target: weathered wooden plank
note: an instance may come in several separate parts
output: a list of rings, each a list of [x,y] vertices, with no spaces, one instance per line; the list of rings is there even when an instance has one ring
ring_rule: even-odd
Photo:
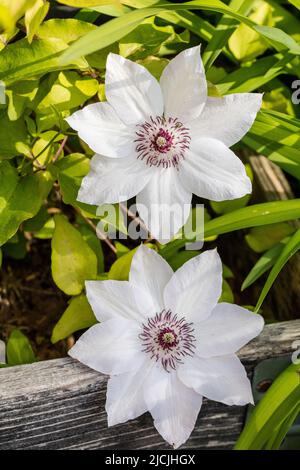
[[[145,449],[164,449],[169,448],[160,437],[152,425],[152,419],[148,413],[133,421],[110,428],[107,427],[105,409],[106,377],[69,358],[65,358],[5,369],[0,369],[0,449]],[[205,401],[194,431],[184,448],[232,448],[243,426],[245,407],[229,407],[212,402]],[[264,359],[293,352],[292,342],[300,337],[300,320],[266,326],[262,335],[240,351],[240,355],[250,374],[257,363]]]

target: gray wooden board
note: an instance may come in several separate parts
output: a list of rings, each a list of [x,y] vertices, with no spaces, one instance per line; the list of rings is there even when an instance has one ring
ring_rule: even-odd
[[[147,413],[135,420],[113,427],[107,428],[105,408],[105,401],[107,377],[84,366],[71,358],[65,358],[26,365],[0,369],[0,449],[160,449],[169,448],[153,427],[151,416]],[[242,429],[246,411],[246,407],[230,407],[205,400],[195,428],[189,440],[183,447],[188,449],[199,448],[227,449],[232,448]],[[257,363],[264,359],[292,353],[292,342],[300,339],[300,320],[267,325],[262,334],[240,351],[239,355],[250,375]]]

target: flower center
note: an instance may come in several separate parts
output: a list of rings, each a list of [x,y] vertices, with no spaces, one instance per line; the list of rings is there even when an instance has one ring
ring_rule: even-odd
[[[149,121],[142,124],[137,125],[135,142],[136,146],[137,158],[143,160],[147,165],[165,168],[173,166],[178,169],[180,160],[184,158],[186,151],[189,147],[191,138],[190,139],[189,129],[184,126],[177,118],[168,118],[157,116],[156,118],[150,117]]]
[[[143,326],[143,330],[139,337],[142,343],[143,351],[150,354],[156,361],[160,361],[165,370],[176,369],[178,364],[182,364],[185,356],[193,356],[195,349],[195,340],[193,324],[186,322],[184,317],[180,318],[175,314],[170,311],[164,310],[152,317],[148,318],[147,322]]]

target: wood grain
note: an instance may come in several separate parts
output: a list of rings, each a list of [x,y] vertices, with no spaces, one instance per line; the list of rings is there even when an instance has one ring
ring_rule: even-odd
[[[106,420],[105,405],[106,385],[107,377],[88,368],[70,358],[63,358],[29,365],[0,369],[0,449],[165,449],[169,448],[161,438],[153,426],[151,416],[147,413],[139,418],[124,424],[108,428]],[[242,428],[246,407],[230,407],[205,400],[194,431],[184,448],[202,448],[225,449],[232,448]],[[254,367],[260,360],[293,352],[292,345],[293,341],[300,338],[300,320],[267,325],[262,334],[241,350],[239,355],[251,376]]]

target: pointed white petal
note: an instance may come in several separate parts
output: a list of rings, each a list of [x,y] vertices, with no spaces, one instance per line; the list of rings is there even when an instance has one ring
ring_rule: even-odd
[[[190,124],[192,132],[200,137],[210,137],[222,141],[226,146],[231,146],[241,140],[251,127],[262,104],[262,94],[250,93],[239,93],[227,95],[221,98],[208,97],[205,107],[199,119]]]
[[[104,280],[106,281],[86,281],[86,291],[88,300],[98,321],[104,321],[113,318],[123,318],[136,321],[140,324],[143,320],[149,316],[149,312],[155,312],[155,306],[146,291],[143,294],[143,304],[138,304],[136,300],[136,291],[138,291],[138,287],[134,287],[127,281]],[[142,292],[138,295],[141,296]]]
[[[156,306],[156,312],[160,312],[164,307],[163,294],[165,286],[172,277],[173,271],[167,262],[158,254],[154,250],[142,245],[141,245],[133,257],[130,270],[129,281],[131,284],[140,288],[141,297],[138,302],[143,303],[143,291],[148,292]]]
[[[219,256],[216,250],[209,250],[188,261],[175,272],[165,289],[164,296],[166,308],[170,309],[174,313],[180,314],[185,316],[187,321],[198,322],[207,318],[216,305],[221,294],[222,286],[222,264]]]
[[[216,356],[235,353],[252,339],[259,335],[264,326],[264,321],[261,315],[251,312],[237,305],[226,303],[219,303],[214,309],[208,319],[196,325],[195,325],[197,341],[197,353],[199,356],[206,357]]]
[[[146,360],[138,370],[116,376],[111,377],[108,382],[107,389],[106,411],[108,416],[108,426],[112,426],[116,424],[125,422],[128,420],[134,419],[147,411],[147,406],[144,399],[144,382],[146,378],[153,366],[152,361]]]
[[[142,66],[113,53],[110,53],[107,58],[105,84],[105,91],[108,102],[113,106],[116,112],[125,124],[137,124],[149,119],[150,116],[156,117],[162,115],[163,111],[163,99],[160,86],[156,79]]]
[[[182,181],[186,188],[201,197],[215,201],[219,201],[235,199],[251,193],[252,189],[251,181],[247,175],[243,164],[239,158],[227,147],[219,140],[208,138],[199,138],[198,140],[192,137],[192,143],[191,147],[187,153],[186,159],[182,161],[179,173]]]
[[[85,203],[98,205],[114,203],[128,200],[142,190],[149,181],[151,174],[150,168],[140,162],[134,157],[130,157],[118,159],[107,158],[96,154],[91,161],[89,174],[83,178],[80,189],[78,193],[77,200]]]
[[[175,371],[168,373],[158,366],[151,371],[145,381],[144,388],[144,394],[146,403],[149,410],[154,419],[154,425],[158,431],[167,442],[175,448],[186,442],[193,430],[202,404],[202,397],[192,389],[187,387],[179,380]]]
[[[191,387],[197,392],[210,399],[230,405],[244,405],[248,403],[253,403],[251,384],[247,376],[245,369],[239,360],[235,355],[228,355],[228,356],[209,358],[204,359],[196,356],[186,361],[178,370],[179,377],[186,386]]]
[[[91,104],[76,112],[66,119],[69,125],[78,132],[79,137],[88,144],[93,151],[109,157],[121,158],[130,156],[134,154],[135,148],[134,140],[135,138],[134,130],[124,125],[117,115],[112,107],[107,102]]]
[[[138,337],[141,332],[141,329],[136,322],[119,318],[115,318],[93,326],[81,336],[74,346],[68,352],[70,356],[78,360],[89,367],[105,374],[120,374],[125,372],[137,370],[141,365],[144,360],[141,350],[141,343]]]
[[[199,116],[205,104],[207,96],[207,87],[204,68],[202,62],[200,54],[200,46],[196,46],[185,50],[179,54],[167,65],[162,74],[160,81],[164,97],[165,109],[165,115],[171,117],[181,119],[185,125],[188,123]]]
[[[171,167],[166,169],[152,168],[153,174],[149,182],[141,192],[136,196],[137,208],[140,215],[153,237],[160,241],[161,243],[165,243],[169,241],[185,223],[188,217],[190,210],[191,197],[192,197],[191,191],[186,190],[179,179],[178,172],[175,168]]]

